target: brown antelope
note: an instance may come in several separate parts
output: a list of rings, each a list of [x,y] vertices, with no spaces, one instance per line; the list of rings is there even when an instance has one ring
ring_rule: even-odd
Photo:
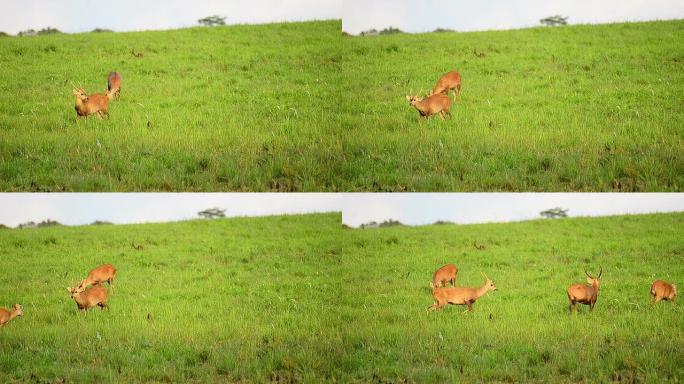
[[[455,90],[459,100],[460,100],[461,81],[461,77],[459,73],[455,71],[450,71],[441,77],[437,82],[430,95],[443,94],[448,95],[449,91]],[[456,95],[453,100],[456,101]]]
[[[113,281],[116,275],[116,271],[115,267],[111,264],[104,264],[90,271],[86,279],[81,282],[76,288],[80,292],[90,285],[96,286],[102,283],[107,282],[114,292]]]
[[[677,293],[675,284],[670,284],[664,281],[660,280],[656,280],[652,285],[650,292],[652,297],[652,302],[655,304],[662,300],[666,300],[671,301],[673,304]]]
[[[0,308],[0,327],[3,327],[7,323],[13,319],[18,316],[23,316],[23,307],[19,304],[14,304],[13,309],[9,310],[4,308]]]
[[[446,114],[447,115],[451,116],[450,107],[451,109],[451,100],[446,94],[435,94],[437,95],[432,95],[425,98],[420,98],[417,96],[406,96],[409,105],[415,107],[418,111],[421,117],[427,118],[438,113],[443,121]]]
[[[106,94],[111,101],[113,98],[119,99],[120,95],[122,80],[120,75],[116,72],[110,72],[108,76],[108,90]]]
[[[574,284],[567,288],[567,292],[568,298],[570,302],[569,309],[571,313],[576,307],[576,302],[590,306],[590,311],[593,311],[599,291],[600,284],[600,280],[602,273],[602,267],[597,278],[593,277],[585,270],[585,274],[587,275],[587,281],[589,285],[581,284]]]
[[[109,98],[108,94],[97,94],[87,95],[81,87],[73,90],[76,100],[75,109],[78,117],[85,117],[94,114],[101,118],[105,115],[108,115],[108,106]]]
[[[435,303],[427,309],[431,310],[442,309],[446,304],[463,305],[468,305],[468,311],[472,311],[472,306],[475,301],[489,292],[497,289],[494,284],[486,275],[482,274],[485,279],[484,285],[478,288],[456,287],[451,287],[439,288],[433,287],[432,292]]]
[[[98,285],[80,292],[77,287],[71,288],[66,288],[69,293],[71,298],[74,299],[79,310],[87,310],[98,305],[102,309],[107,308],[108,293],[106,288],[100,285]]]
[[[455,282],[458,271],[457,267],[453,264],[447,264],[438,269],[434,272],[433,277],[432,286],[435,288],[441,287],[445,287],[448,281],[455,287]]]

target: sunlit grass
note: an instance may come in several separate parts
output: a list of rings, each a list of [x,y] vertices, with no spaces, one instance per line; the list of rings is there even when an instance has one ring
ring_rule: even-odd
[[[172,31],[59,35],[24,38],[0,38],[0,191],[199,191],[326,190],[335,189],[337,184],[336,168],[342,155],[335,134],[340,127],[333,110],[338,96],[340,49],[340,21],[315,22],[185,29]],[[110,118],[103,120],[93,118],[77,123],[71,84],[81,85],[90,93],[105,91],[108,72],[117,70],[124,77],[121,99],[110,104]]]
[[[651,307],[649,292],[651,283],[658,278],[682,285],[684,281],[684,243],[680,234],[684,226],[684,214],[666,214],[587,219],[543,220],[512,224],[460,225],[437,225],[414,228],[399,227],[350,231],[351,237],[345,250],[346,273],[342,277],[345,301],[338,303],[344,320],[353,325],[344,334],[344,357],[341,366],[359,381],[401,382],[531,382],[645,382],[680,381],[684,375],[684,311],[680,305],[663,302]],[[476,287],[482,285],[484,271],[499,289],[479,299],[472,313],[465,313],[466,306],[451,306],[429,314],[426,310],[433,302],[429,285],[434,270],[448,262],[455,263],[460,269],[456,285]],[[585,282],[584,268],[596,275],[602,265],[603,274],[598,301],[592,314],[583,305],[578,314],[570,316],[565,290],[570,284]]]
[[[684,89],[684,21],[676,21],[564,27],[468,33],[437,33],[344,38],[343,84],[341,106],[342,140],[347,157],[341,177],[347,190],[430,191],[680,191],[684,181],[684,110],[682,102]],[[443,123],[438,117],[422,122],[416,110],[407,105],[405,94],[429,91],[442,74],[457,69],[463,77],[462,101],[452,107],[453,118]]]
[[[24,305],[24,314],[0,330],[0,382],[18,381],[117,382],[166,381],[176,382],[300,380],[321,381],[334,374],[339,360],[340,333],[335,316],[328,310],[329,296],[340,276],[339,263],[342,246],[339,214],[314,215],[118,226],[93,226],[28,230],[0,230],[0,306],[6,307],[17,302]],[[80,314],[64,288],[84,278],[90,268],[105,262],[112,262],[118,270],[109,311],[93,310]]]

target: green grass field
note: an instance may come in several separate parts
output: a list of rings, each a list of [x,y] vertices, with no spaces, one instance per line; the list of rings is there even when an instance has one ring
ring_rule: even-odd
[[[315,215],[184,222],[180,223],[114,226],[110,225],[30,230],[0,230],[0,306],[7,307],[17,302],[24,305],[24,314],[0,329],[0,382],[127,382],[154,381],[158,382],[309,381],[325,380],[336,371],[341,335],[329,306],[336,279],[340,277],[340,214]],[[65,289],[84,277],[91,268],[105,262],[112,262],[118,269],[109,311],[92,310],[81,315]]]
[[[684,282],[684,242],[681,235],[684,224],[684,214],[652,215],[546,220],[507,224],[466,225],[435,225],[415,228],[398,227],[352,231],[344,261],[350,266],[341,283],[346,292],[342,320],[354,325],[344,333],[345,357],[339,366],[360,381],[390,382],[681,382],[684,377],[684,310],[681,303],[662,302],[653,308],[649,303],[650,285],[657,277],[675,283],[680,287]],[[441,311],[427,313],[426,308],[433,303],[429,284],[434,270],[448,262],[454,263],[460,268],[456,286],[480,286],[483,282],[480,272],[486,273],[499,289],[476,301],[473,313],[464,313],[465,306],[450,306]],[[570,284],[585,281],[584,268],[597,275],[599,266],[603,267],[600,293],[593,314],[584,305],[578,314],[570,316],[565,290]]]
[[[331,382],[467,382],[490,381],[523,382],[640,382],[681,381],[684,376],[684,312],[680,303],[649,305],[650,282],[659,277],[684,287],[684,244],[681,239],[684,213],[461,226],[443,225],[356,230],[341,229],[339,213],[140,225],[64,227],[0,231],[0,306],[8,307],[17,302],[24,305],[25,314],[0,330],[0,381],[134,382],[139,381],[176,382]],[[439,312],[427,313],[432,300],[428,286],[434,269],[450,261],[460,268],[457,286],[481,284],[481,270],[491,277],[499,289],[475,302],[474,312],[465,315],[463,307],[451,306]],[[82,279],[91,267],[109,261],[119,268],[109,311],[94,310],[80,316],[64,288]],[[584,281],[583,267],[594,273],[603,266],[602,286],[595,311],[568,315],[565,288],[571,283]]]
[[[341,92],[341,138],[347,158],[341,176],[344,190],[416,191],[680,191],[684,184],[684,53],[684,20],[673,21],[545,28],[490,32],[406,34],[344,38],[342,67],[345,80]],[[437,117],[419,122],[419,115],[404,99],[408,93],[428,92],[442,74],[457,69],[463,76],[462,101],[452,107],[453,119],[443,122]]]
[[[334,111],[339,95],[341,21],[326,21],[126,33],[93,33],[0,39],[0,191],[248,191],[338,190],[337,169],[342,162],[341,147],[335,135],[340,126]],[[106,91],[107,74],[115,69],[123,76],[121,100],[110,105],[110,118],[102,121],[92,118],[77,124],[71,82],[82,85],[89,93]]]

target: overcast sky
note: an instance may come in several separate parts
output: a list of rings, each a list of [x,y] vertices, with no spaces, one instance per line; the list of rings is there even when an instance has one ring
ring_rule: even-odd
[[[198,218],[197,212],[209,208],[215,207],[226,209],[225,216],[263,216],[281,214],[295,214],[321,212],[339,212],[341,206],[338,194],[313,193],[309,194],[277,193],[57,193],[0,193],[0,223],[12,227],[28,221],[38,222],[49,218],[68,225],[88,224],[96,220],[104,220],[119,224],[130,223],[177,221]]]
[[[521,28],[540,25],[538,19],[557,14],[570,17],[567,21],[571,24],[584,23],[600,23],[684,18],[684,0],[481,0],[477,1],[455,0],[343,0],[342,12],[343,30],[348,33],[357,34],[362,31],[374,28],[379,30],[391,26],[410,32],[421,32],[432,31],[438,28],[446,28],[463,31]]]
[[[391,219],[398,220],[405,224],[414,225],[430,224],[440,220],[463,224],[473,223],[519,221],[540,218],[539,212],[546,209],[557,207],[568,209],[568,216],[600,216],[620,214],[684,211],[684,194],[680,193],[521,193],[416,193],[406,194],[363,193],[359,194],[348,194],[343,201],[343,224],[354,227],[373,221],[380,222]]]
[[[213,207],[225,208],[227,216],[256,216],[321,212],[342,212],[343,223],[354,227],[367,222],[394,219],[410,225],[430,224],[438,220],[467,223],[516,221],[539,218],[539,212],[549,208],[560,207],[569,209],[569,216],[587,216],[678,211],[684,211],[684,194],[630,193],[602,194],[570,193],[405,193],[397,194],[371,193],[121,193],[0,193],[0,223],[12,227],[28,221],[56,220],[67,225],[89,224],[96,220],[126,223],[177,221],[197,218],[197,211]]]
[[[90,31],[98,27],[121,31],[180,28],[197,25],[198,19],[215,14],[226,17],[226,24],[249,23],[247,24],[287,21],[295,21],[331,19],[341,19],[342,0],[147,0],[0,0],[0,30],[12,34],[31,28],[36,30],[49,26],[68,33]]]

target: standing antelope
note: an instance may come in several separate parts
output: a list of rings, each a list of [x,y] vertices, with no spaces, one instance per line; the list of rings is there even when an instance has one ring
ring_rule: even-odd
[[[433,275],[433,279],[432,284],[433,288],[444,287],[446,286],[447,282],[450,282],[453,287],[455,287],[455,282],[458,271],[457,267],[453,264],[447,264],[436,270]]]
[[[9,310],[4,308],[0,308],[0,327],[2,327],[11,320],[18,316],[23,316],[23,307],[19,304],[14,304],[13,309]]]
[[[105,282],[109,282],[108,283],[114,292],[113,281],[116,274],[116,268],[111,264],[104,264],[90,271],[87,277],[75,288],[78,292],[82,292],[87,286],[91,285],[95,286]]]
[[[461,77],[459,73],[455,71],[450,71],[441,77],[437,82],[435,86],[432,91],[431,95],[442,94],[448,95],[449,91],[456,90],[456,94],[460,101],[461,81]],[[456,96],[454,96],[454,101],[456,101]]]
[[[652,297],[652,303],[657,303],[662,300],[668,300],[674,303],[677,292],[675,284],[670,284],[662,280],[656,280],[652,285],[650,292]]]
[[[111,101],[113,98],[119,99],[120,95],[122,80],[120,75],[116,72],[110,72],[108,76],[108,90],[106,94]]]
[[[108,104],[110,97],[106,94],[97,94],[87,95],[83,89],[79,88],[80,89],[74,89],[73,92],[76,98],[75,109],[78,117],[86,117],[93,114],[97,114],[101,119],[104,115],[108,115]]]
[[[489,292],[497,289],[493,282],[483,273],[482,274],[485,279],[484,285],[478,288],[456,287],[451,287],[439,288],[433,287],[432,292],[435,303],[427,309],[431,310],[440,309],[447,304],[462,305],[468,305],[468,311],[472,311],[472,306],[475,301]]]
[[[427,118],[438,113],[443,121],[445,115],[451,116],[450,107],[451,109],[451,100],[446,94],[436,94],[424,98],[420,98],[417,96],[405,96],[410,106],[414,107],[418,110],[421,117]]]
[[[587,278],[588,286],[584,284],[574,284],[567,288],[567,295],[570,302],[569,309],[571,313],[576,307],[576,302],[590,306],[590,311],[593,311],[599,291],[600,284],[600,280],[602,273],[602,269],[601,267],[598,277],[595,278],[585,271]]]
[[[69,293],[71,298],[74,299],[79,310],[87,310],[98,305],[102,309],[107,308],[108,292],[103,286],[98,285],[80,292],[77,287],[71,288],[66,288]]]

